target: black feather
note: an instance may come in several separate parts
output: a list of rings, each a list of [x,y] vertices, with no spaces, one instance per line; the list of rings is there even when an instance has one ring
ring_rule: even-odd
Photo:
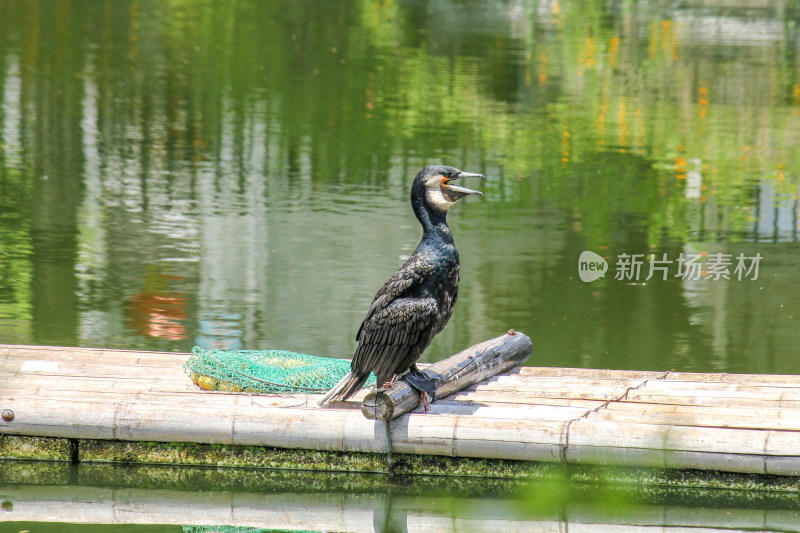
[[[411,192],[412,207],[423,228],[423,236],[415,251],[394,275],[377,292],[356,336],[358,344],[351,363],[351,376],[324,397],[322,404],[333,398],[345,400],[357,392],[356,383],[365,381],[370,372],[376,373],[378,386],[394,377],[412,369],[411,385],[431,393],[433,380],[417,370],[414,364],[436,335],[444,328],[451,316],[457,297],[459,277],[459,258],[446,218],[446,210],[430,202],[429,193],[432,186],[438,187],[443,178],[456,178],[461,172],[457,168],[440,167],[425,167],[416,177]]]

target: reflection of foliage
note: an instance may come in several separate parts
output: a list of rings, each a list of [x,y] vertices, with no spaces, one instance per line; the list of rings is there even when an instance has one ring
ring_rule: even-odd
[[[28,340],[27,328],[31,317],[31,292],[32,270],[29,258],[32,248],[28,207],[23,200],[30,194],[30,184],[22,178],[20,173],[13,169],[0,168],[0,342],[24,342]]]
[[[779,24],[774,46],[715,43],[697,38],[691,2],[504,2],[492,3],[313,0],[270,2],[113,1],[65,0],[54,8],[44,1],[12,0],[0,3],[0,124],[15,123],[20,162],[6,157],[10,133],[4,132],[0,148],[0,245],[13,253],[0,258],[0,304],[3,313],[24,320],[30,313],[31,204],[42,213],[70,194],[59,217],[41,215],[45,223],[75,224],[73,209],[81,200],[80,181],[88,131],[96,129],[98,195],[109,209],[140,202],[143,213],[151,191],[164,191],[164,205],[234,190],[237,198],[223,197],[224,205],[263,197],[269,206],[328,182],[385,184],[396,179],[405,196],[408,178],[424,163],[441,161],[489,174],[486,208],[464,211],[462,220],[502,211],[504,222],[522,227],[556,225],[568,218],[569,236],[551,234],[556,249],[568,238],[573,249],[636,245],[643,249],[695,240],[720,240],[740,236],[756,217],[757,183],[767,183],[780,199],[796,198],[800,173],[800,88],[795,47],[797,31],[791,10],[764,11],[764,20]],[[529,279],[529,271],[544,264],[539,258],[519,263],[520,286],[530,289],[529,303],[542,296]],[[50,202],[46,208],[39,201],[32,179],[50,173]],[[505,271],[480,287],[488,295],[502,294],[510,275]],[[687,173],[702,173],[702,189],[696,198],[686,198]],[[74,265],[64,262],[62,271],[72,277]],[[726,10],[717,20],[721,26],[732,15]],[[508,298],[518,300],[518,288]]]
[[[670,225],[669,213],[674,204],[683,204],[674,192],[674,183],[664,186],[645,158],[632,153],[602,152],[591,156],[591,163],[573,165],[575,190],[567,192],[564,202],[569,204],[573,212],[581,214],[581,227],[587,238],[587,244],[595,249],[611,244],[608,239],[615,232],[637,232],[647,236],[647,230],[663,232],[663,236],[676,240],[682,225]],[[652,244],[657,235],[650,235],[644,245]]]
[[[548,18],[513,22],[530,26],[515,39],[508,39],[506,27],[463,38],[456,29],[434,25],[423,3],[400,7],[396,2],[326,2],[324,7],[298,2],[195,4],[176,0],[165,3],[74,3],[99,30],[71,36],[65,46],[83,46],[99,35],[97,57],[85,56],[102,80],[127,81],[123,84],[101,83],[98,95],[117,121],[126,113],[134,126],[150,129],[149,143],[170,146],[172,155],[219,161],[225,150],[224,134],[233,133],[235,155],[246,156],[257,123],[277,135],[275,171],[295,169],[306,149],[310,155],[314,180],[361,179],[383,175],[398,152],[423,159],[445,159],[500,166],[505,179],[525,178],[513,191],[523,198],[565,194],[572,186],[561,177],[564,164],[591,163],[601,151],[631,151],[679,174],[681,161],[698,158],[710,183],[705,196],[726,205],[751,205],[753,200],[744,184],[761,177],[775,181],[780,192],[795,194],[800,155],[795,148],[800,131],[797,109],[763,108],[765,95],[797,93],[792,71],[779,55],[766,51],[758,64],[732,60],[721,63],[711,52],[680,40],[684,27],[647,6],[623,3],[612,17],[603,3],[565,2]],[[5,11],[24,30],[47,22],[43,16],[19,16],[26,3],[13,1]],[[680,187],[654,185],[664,199],[679,197]],[[623,21],[643,18],[643,32],[625,26]],[[163,130],[145,113],[162,115],[169,122]],[[750,79],[744,90],[734,95],[726,87]],[[661,209],[664,221],[681,212],[673,206]],[[602,191],[614,195],[619,185],[611,184]],[[602,206],[610,198],[601,195],[593,201]],[[32,52],[24,57],[35,62],[41,58]],[[735,229],[747,220],[732,218]],[[165,54],[155,62],[150,53]],[[130,100],[142,102],[131,111]],[[163,52],[153,44],[164,40]],[[754,72],[730,72],[748,67]],[[241,165],[241,156],[229,162]]]
[[[524,497],[520,500],[516,510],[519,515],[533,517],[546,517],[558,514],[565,513],[567,509],[579,507],[584,511],[600,517],[611,517],[626,512],[632,512],[635,508],[630,489],[613,483],[609,480],[600,479],[591,486],[572,480],[565,470],[564,476],[555,476],[551,479],[531,481],[524,492]]]

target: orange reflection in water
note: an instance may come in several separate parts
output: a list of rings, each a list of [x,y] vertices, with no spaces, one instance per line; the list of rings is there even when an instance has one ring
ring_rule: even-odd
[[[135,334],[167,339],[172,340],[183,340],[187,338],[186,328],[182,323],[188,316],[185,310],[187,303],[187,297],[177,293],[168,293],[164,294],[145,292],[135,294],[131,299],[129,310],[130,325]]]
[[[179,280],[183,278],[158,273],[152,266],[145,275],[143,291],[133,295],[129,302],[129,325],[135,334],[170,340],[185,340],[188,336],[184,322],[188,316],[186,309],[188,303],[188,299],[185,294],[166,290],[169,280]]]

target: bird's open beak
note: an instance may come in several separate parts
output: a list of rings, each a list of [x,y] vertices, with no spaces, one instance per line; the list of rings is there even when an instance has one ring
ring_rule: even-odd
[[[449,201],[454,202],[463,197],[469,195],[474,195],[483,196],[482,192],[457,185],[453,183],[456,180],[460,180],[464,178],[480,178],[485,181],[486,177],[482,174],[462,172],[456,176],[449,178],[445,183],[445,187],[443,187],[443,192]]]

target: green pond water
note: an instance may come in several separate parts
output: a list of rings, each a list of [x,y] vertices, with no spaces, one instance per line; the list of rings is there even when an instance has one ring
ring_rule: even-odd
[[[200,468],[175,468],[167,467],[15,463],[0,473],[0,533],[66,533],[112,531],[119,533],[258,533],[262,531],[339,531],[381,533],[525,531],[701,531],[705,533],[744,531],[800,532],[797,483],[757,484],[765,479],[755,475],[735,485],[779,489],[749,491],[716,489],[714,481],[695,475],[649,473],[629,475],[633,472],[611,469],[606,473],[618,482],[600,482],[590,469],[579,468],[566,477],[559,466],[540,471],[533,483],[510,479],[458,478],[439,476],[417,476],[391,479],[378,475]],[[641,487],[637,483],[651,475],[667,482],[684,482],[682,487]]]
[[[353,353],[355,334],[375,292],[415,247],[421,233],[408,201],[410,182],[425,164],[443,163],[488,175],[483,198],[469,198],[451,210],[449,219],[463,261],[459,300],[452,320],[422,359],[432,361],[513,328],[529,334],[535,346],[529,365],[792,374],[800,367],[800,255],[798,251],[798,193],[800,189],[800,51],[797,5],[780,2],[646,2],[373,2],[5,1],[0,9],[0,342],[188,351],[194,346],[284,350],[343,357]],[[578,262],[583,251],[594,251],[608,262],[605,278],[582,282]],[[625,267],[626,256],[641,264],[638,271]]]
[[[512,328],[528,334],[535,345],[530,365],[660,370],[798,374],[800,367],[800,206],[800,8],[795,1],[650,1],[511,0],[499,2],[395,0],[359,1],[1,0],[0,5],[0,342],[186,351],[194,347],[271,349],[348,358],[354,349],[356,331],[377,289],[415,248],[421,233],[408,201],[410,182],[423,165],[441,163],[487,175],[482,198],[467,198],[448,216],[461,257],[461,286],[453,318],[422,358],[431,362]],[[13,524],[0,531],[72,531],[65,525]]]

